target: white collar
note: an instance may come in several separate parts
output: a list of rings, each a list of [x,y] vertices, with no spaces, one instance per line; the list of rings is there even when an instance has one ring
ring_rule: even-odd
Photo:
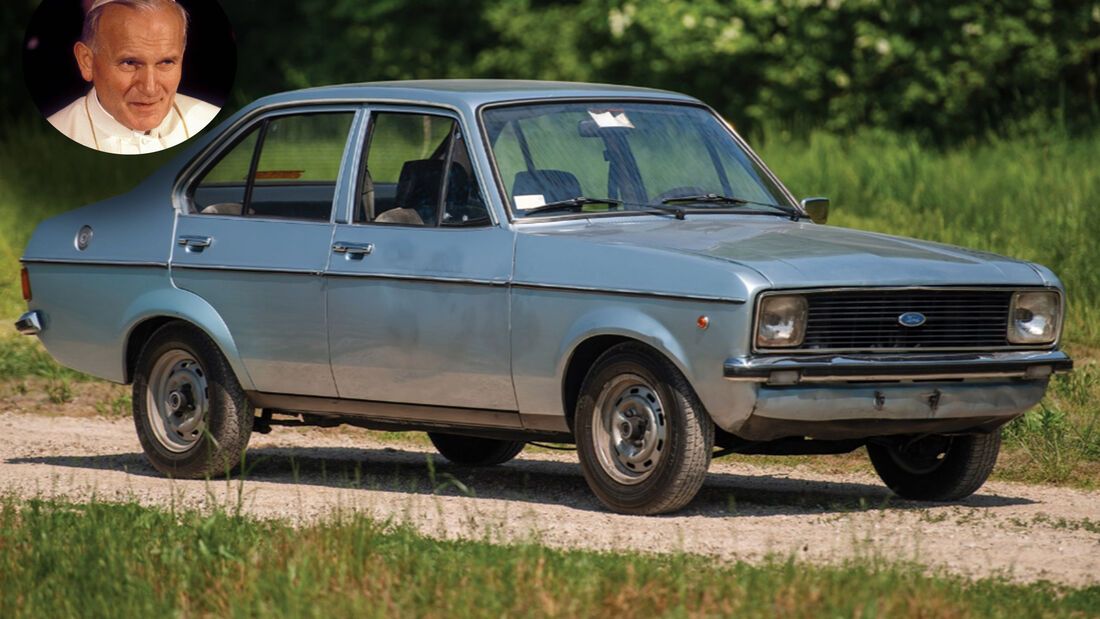
[[[187,139],[190,135],[182,114],[173,98],[172,108],[158,126],[146,132],[133,130],[121,123],[102,106],[94,86],[85,97],[85,108],[96,149],[101,151],[98,134],[102,135],[104,139],[128,137],[138,141],[142,138],[158,140],[165,138],[181,124]]]

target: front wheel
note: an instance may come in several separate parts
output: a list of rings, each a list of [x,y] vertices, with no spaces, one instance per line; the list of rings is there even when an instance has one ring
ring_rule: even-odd
[[[988,434],[948,436],[936,435],[892,438],[885,442],[867,444],[867,450],[874,468],[886,485],[900,497],[913,500],[940,501],[955,501],[969,496],[985,483],[994,467],[1000,448],[1000,429]]]
[[[223,355],[206,334],[191,325],[175,322],[164,326],[154,333],[143,349],[136,366],[132,395],[134,419],[139,440],[148,459],[161,472],[174,477],[197,478],[228,473],[240,463],[251,433],[254,410]]]
[[[675,511],[690,502],[702,485],[709,465],[714,439],[714,427],[685,378],[668,360],[645,346],[628,342],[611,348],[598,359],[584,379],[575,413],[575,437],[584,474],[591,489],[604,504],[618,512],[636,514],[655,514]]]

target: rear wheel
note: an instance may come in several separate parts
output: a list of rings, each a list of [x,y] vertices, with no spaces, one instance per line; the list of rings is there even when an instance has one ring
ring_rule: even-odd
[[[955,501],[969,496],[985,483],[993,468],[999,452],[1000,429],[990,434],[950,436],[938,435],[893,438],[886,442],[867,444],[867,450],[875,470],[890,489],[903,498],[915,500],[940,501]]]
[[[472,466],[484,466],[501,464],[511,460],[523,450],[526,442],[475,437],[429,432],[428,436],[440,454],[452,462],[463,465]]]
[[[580,460],[588,485],[602,502],[614,511],[636,514],[655,514],[678,510],[695,497],[705,478],[713,448],[714,427],[685,378],[668,360],[645,346],[628,343],[613,347],[598,359],[584,380],[575,413],[575,433]]]
[[[133,386],[133,411],[138,437],[149,460],[160,471],[174,477],[197,478],[228,473],[240,463],[251,433],[254,410],[221,352],[205,333],[190,325],[174,322],[159,328],[145,345],[137,363]]]

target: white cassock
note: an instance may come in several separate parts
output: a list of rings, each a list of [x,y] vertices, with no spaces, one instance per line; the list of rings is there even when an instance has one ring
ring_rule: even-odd
[[[177,93],[172,108],[159,126],[149,131],[135,131],[121,124],[103,108],[93,90],[46,118],[54,127],[71,139],[87,147],[104,152],[119,154],[140,154],[158,151],[177,145],[195,135],[216,116],[220,108],[198,99]]]

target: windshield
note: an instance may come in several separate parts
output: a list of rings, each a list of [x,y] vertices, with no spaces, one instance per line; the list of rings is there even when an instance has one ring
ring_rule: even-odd
[[[573,102],[492,107],[485,110],[482,117],[497,169],[516,218],[563,214],[647,210],[674,203],[681,209],[723,209],[775,211],[773,204],[789,210],[794,206],[767,171],[740,146],[723,123],[706,109],[689,105],[621,102]]]

